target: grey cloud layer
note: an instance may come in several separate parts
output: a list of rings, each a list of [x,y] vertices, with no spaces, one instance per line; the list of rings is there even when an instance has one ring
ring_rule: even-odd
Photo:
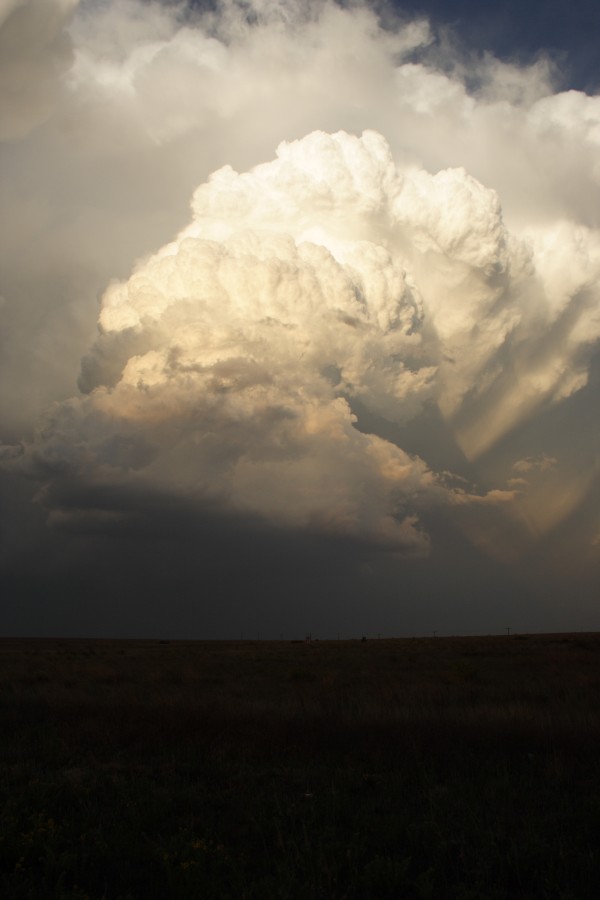
[[[60,80],[73,63],[72,43],[65,29],[79,0],[3,0],[0,4],[0,140],[15,140],[23,137],[51,115],[61,89]]]

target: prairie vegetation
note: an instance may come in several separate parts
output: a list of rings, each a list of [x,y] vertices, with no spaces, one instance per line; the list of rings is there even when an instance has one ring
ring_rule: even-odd
[[[327,900],[559,898],[596,898],[600,875],[600,634],[576,634],[292,643],[3,639],[0,643],[0,897],[117,900],[316,898]]]

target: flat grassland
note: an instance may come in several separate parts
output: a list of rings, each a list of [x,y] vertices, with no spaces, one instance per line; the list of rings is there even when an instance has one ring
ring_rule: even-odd
[[[328,900],[557,898],[596,899],[600,882],[600,634],[568,634],[314,642],[240,642],[0,639],[0,897],[123,900],[317,898]]]

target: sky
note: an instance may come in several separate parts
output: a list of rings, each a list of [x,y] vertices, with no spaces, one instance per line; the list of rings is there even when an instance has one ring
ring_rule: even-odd
[[[600,66],[594,53],[600,10],[588,1],[488,5],[469,0],[387,3],[310,0],[174,2],[163,0],[0,0],[0,632],[7,635],[113,637],[230,638],[331,637],[600,630],[600,422]]]

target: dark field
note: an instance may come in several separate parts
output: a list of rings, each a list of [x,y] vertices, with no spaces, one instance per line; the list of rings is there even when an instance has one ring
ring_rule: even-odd
[[[316,642],[189,642],[7,639],[0,641],[0,787],[2,803],[0,838],[0,897],[141,900],[180,898],[272,898],[378,900],[389,898],[558,898],[579,900],[600,897],[600,634]]]

